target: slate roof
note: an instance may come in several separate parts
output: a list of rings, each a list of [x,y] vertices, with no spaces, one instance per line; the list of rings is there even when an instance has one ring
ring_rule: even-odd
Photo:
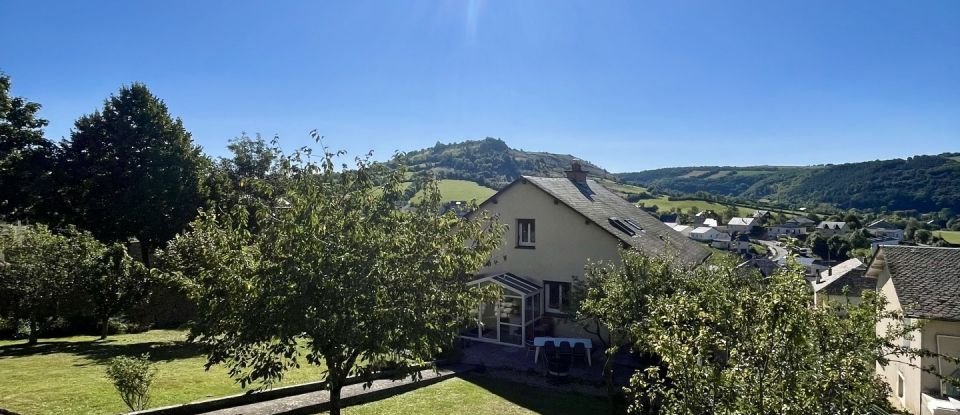
[[[849,293],[852,296],[860,296],[862,291],[867,290],[876,290],[877,279],[866,276],[867,266],[858,259],[853,258],[836,265],[829,271],[825,270],[820,272],[820,282],[812,281],[812,287],[814,292],[823,292],[830,295],[842,295],[844,287],[850,286]]]
[[[595,181],[589,179],[584,182],[575,182],[565,178],[551,178],[524,176],[521,180],[526,180],[582,215],[629,246],[648,254],[657,255],[661,254],[676,255],[684,262],[692,264],[700,264],[709,256],[709,251],[700,244],[689,239],[661,222],[656,218],[607,189]],[[642,229],[630,235],[617,227],[612,218],[616,218],[622,222],[632,221]]]
[[[960,321],[960,248],[901,246],[890,245],[881,247],[875,259],[882,258],[889,270],[899,301],[907,316],[928,319]]]
[[[818,229],[845,229],[847,224],[845,222],[833,221],[822,221],[817,226]]]
[[[898,229],[896,226],[882,219],[880,219],[870,223],[865,227],[868,229]]]

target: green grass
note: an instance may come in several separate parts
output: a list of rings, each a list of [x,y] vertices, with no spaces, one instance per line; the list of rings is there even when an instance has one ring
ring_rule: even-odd
[[[704,175],[710,172],[711,171],[705,170],[692,170],[683,175],[677,177],[682,178],[699,178]]]
[[[25,341],[0,341],[0,408],[24,414],[114,414],[127,410],[104,373],[106,360],[119,355],[138,355],[149,352],[159,371],[153,385],[151,407],[165,406],[207,398],[240,393],[245,391],[229,377],[224,367],[213,367],[208,372],[204,370],[205,357],[198,347],[184,342],[186,332],[173,330],[155,330],[144,333],[112,336],[106,341],[97,341],[95,336],[82,336],[54,339],[42,339],[39,345],[26,346]],[[304,365],[304,367],[287,373],[280,385],[297,384],[321,379],[321,369],[315,366]]]
[[[499,381],[476,376],[463,378],[453,378],[413,391],[371,403],[345,408],[343,412],[350,415],[423,414],[454,414],[459,413],[492,414],[601,414],[609,412],[606,400],[572,393],[551,391],[509,382]]]
[[[438,185],[441,195],[442,201],[455,201],[459,200],[468,201],[475,199],[478,203],[482,202],[494,194],[497,190],[482,186],[474,182],[465,180],[456,180],[447,179],[438,181]],[[414,203],[423,197],[419,191],[413,198]]]
[[[960,245],[960,231],[934,231],[933,235],[938,237],[942,239],[951,244]]]
[[[623,183],[618,183],[610,180],[598,179],[599,183],[611,191],[626,194],[640,194],[648,191],[644,187]]]
[[[642,199],[638,201],[648,207],[656,205],[660,212],[667,212],[674,208],[678,208],[685,212],[692,207],[695,207],[701,211],[708,210],[713,210],[718,213],[726,210],[726,206],[722,204],[718,203],[701,200],[668,200],[666,195],[651,199]],[[739,216],[751,216],[756,209],[738,206],[737,208]]]

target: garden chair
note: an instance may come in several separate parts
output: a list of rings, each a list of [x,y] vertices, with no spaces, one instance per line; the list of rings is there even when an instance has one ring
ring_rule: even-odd
[[[586,363],[587,351],[587,350],[584,344],[579,342],[574,345],[573,350],[573,357],[574,359],[578,357],[582,358]]]
[[[564,341],[560,343],[558,355],[559,358],[572,362],[573,350],[568,342]]]

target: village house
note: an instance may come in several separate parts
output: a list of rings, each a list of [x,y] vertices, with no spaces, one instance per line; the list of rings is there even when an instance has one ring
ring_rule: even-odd
[[[773,238],[776,238],[782,236],[798,237],[807,233],[805,225],[803,226],[796,222],[788,221],[782,224],[773,226],[768,230],[768,235]]]
[[[755,220],[756,225],[762,225],[774,217],[769,210],[755,210],[752,216]]]
[[[709,256],[709,251],[589,178],[579,163],[574,163],[566,178],[554,178],[522,176],[483,202],[479,208],[499,217],[500,222],[509,226],[499,249],[493,254],[489,265],[480,270],[471,284],[496,284],[502,287],[504,293],[501,301],[478,306],[476,324],[461,333],[462,337],[480,341],[516,346],[528,344],[536,336],[590,337],[574,320],[570,292],[575,279],[584,275],[584,267],[591,261],[620,262],[619,252],[621,248],[633,249],[652,255],[671,255],[688,264],[700,264]]]
[[[892,224],[882,219],[870,223],[865,228],[871,235],[886,241],[895,241],[898,243],[904,239],[904,230],[899,228]]]
[[[848,231],[848,227],[846,222],[836,221],[823,221],[816,225],[816,231],[818,232],[826,238],[828,238],[837,235],[841,236],[846,235]]]
[[[705,226],[701,226],[689,232],[689,238],[699,241],[707,242],[712,241],[721,233],[715,228]]]
[[[818,273],[816,277],[809,280],[815,305],[821,305],[828,301],[843,302],[848,300],[853,304],[858,303],[864,290],[873,291],[877,289],[877,279],[866,276],[867,267],[860,259],[852,258],[838,264]]]
[[[733,217],[728,221],[727,226],[727,231],[731,233],[735,232],[739,232],[750,233],[758,224],[756,218],[750,217],[751,218],[741,217]]]
[[[900,345],[923,349],[935,353],[933,356],[895,361],[884,367],[877,365],[878,373],[885,378],[892,391],[891,404],[912,414],[954,414],[960,412],[960,390],[948,383],[942,381],[941,376],[960,376],[958,365],[939,356],[960,357],[960,249],[950,248],[903,246],[881,246],[868,267],[867,276],[877,279],[877,286],[888,301],[888,310],[902,311],[907,323],[921,322],[923,326],[909,339],[900,339]],[[885,320],[877,323],[877,335],[883,335],[892,322]],[[930,368],[933,373],[925,372],[921,367]]]

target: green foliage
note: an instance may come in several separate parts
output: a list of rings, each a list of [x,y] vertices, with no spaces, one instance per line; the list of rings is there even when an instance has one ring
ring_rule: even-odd
[[[43,127],[47,126],[47,121],[36,116],[41,106],[24,98],[11,95],[10,77],[0,72],[0,219],[36,219],[43,211],[40,207],[48,195],[49,185],[46,176],[51,168],[55,147],[51,142],[43,138]]]
[[[120,241],[135,235],[148,252],[180,231],[193,218],[200,203],[200,174],[207,162],[180,120],[171,117],[165,104],[140,83],[135,83],[106,100],[102,110],[78,119],[69,139],[63,146],[63,154],[59,170],[67,221],[92,232],[101,240]]]
[[[806,237],[805,242],[805,246],[811,249],[811,252],[820,257],[826,259],[830,254],[830,247],[828,243],[828,239],[823,236],[820,232],[813,232]]]
[[[121,244],[114,244],[102,247],[99,253],[88,261],[80,277],[80,285],[87,297],[93,301],[94,310],[100,321],[102,333],[101,338],[106,338],[110,329],[110,318],[145,300],[149,292],[150,282],[150,275],[145,266],[128,255],[126,247]]]
[[[111,379],[123,402],[133,411],[137,411],[145,409],[149,406],[151,385],[156,374],[156,370],[149,358],[149,354],[144,354],[138,357],[119,356],[108,361],[106,372],[107,376]]]
[[[427,182],[422,202],[408,212],[394,207],[403,200],[405,175],[403,170],[388,171],[360,157],[354,169],[334,170],[337,155],[326,151],[318,164],[310,160],[307,150],[279,158],[279,174],[290,179],[273,197],[288,202],[273,209],[248,210],[241,205],[224,214],[204,210],[191,225],[191,230],[176,237],[158,259],[180,281],[199,307],[198,319],[191,329],[191,338],[209,347],[208,365],[224,364],[242,385],[258,382],[266,386],[282,378],[284,372],[303,363],[325,364],[334,413],[339,413],[339,391],[348,375],[369,371],[355,363],[385,355],[401,356],[403,363],[428,360],[444,346],[450,344],[471,315],[481,295],[464,284],[499,244],[502,228],[484,214],[464,221],[451,214],[439,216],[440,196],[435,183]],[[307,351],[296,347],[305,343]]]

